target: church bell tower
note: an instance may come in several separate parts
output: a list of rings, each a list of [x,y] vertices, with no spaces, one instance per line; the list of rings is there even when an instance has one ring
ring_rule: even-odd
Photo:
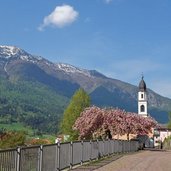
[[[145,80],[144,82],[144,78],[142,75],[142,78],[139,84],[138,100],[138,114],[141,116],[146,117],[148,116],[147,109],[147,93],[146,89],[147,91]]]

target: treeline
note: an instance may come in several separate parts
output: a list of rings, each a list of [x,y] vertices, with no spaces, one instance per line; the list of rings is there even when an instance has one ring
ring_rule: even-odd
[[[26,136],[25,132],[21,131],[15,132],[17,131],[7,131],[4,129],[0,129],[0,149],[10,148],[14,148],[18,146],[23,146],[25,142],[26,138]]]
[[[23,81],[11,81],[0,77],[0,124],[10,124],[16,122],[22,123],[31,127],[32,128],[37,130],[42,133],[56,133],[58,130],[58,125],[64,110],[69,100],[63,96],[61,96],[54,91],[42,84],[37,82]]]
[[[50,144],[54,143],[54,140],[48,139],[44,137],[37,138],[31,137],[27,137],[27,132],[23,131],[7,131],[6,129],[2,128],[0,130],[0,150],[2,149],[15,148],[19,146],[26,146],[35,145]]]

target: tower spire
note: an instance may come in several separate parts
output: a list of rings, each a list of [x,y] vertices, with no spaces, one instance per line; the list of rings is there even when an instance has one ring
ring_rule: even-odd
[[[142,92],[146,91],[146,84],[144,80],[144,76],[142,72],[142,78],[139,84],[139,91],[143,91]]]
[[[144,75],[142,71],[142,81],[144,79]]]
[[[146,84],[144,80],[144,76],[142,72],[142,78],[139,84],[138,100],[138,114],[144,117],[147,117],[148,116],[147,111],[147,97]]]

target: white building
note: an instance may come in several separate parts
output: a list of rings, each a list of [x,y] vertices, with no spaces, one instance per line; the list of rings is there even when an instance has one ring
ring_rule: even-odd
[[[171,136],[171,129],[168,129],[166,126],[160,125],[160,128],[154,130],[154,146],[158,146],[161,142],[165,142],[164,141],[167,137]]]
[[[147,105],[147,91],[146,84],[144,80],[144,79],[143,75],[142,78],[139,84],[138,100],[138,114],[144,117],[147,117],[148,116]]]
[[[148,115],[148,104],[147,93],[147,89],[146,84],[144,80],[144,79],[143,75],[142,78],[139,84],[138,99],[138,114],[144,117],[147,117]],[[171,129],[168,129],[166,126],[160,125],[160,128],[156,129],[154,129],[154,131],[152,135],[152,137],[147,138],[145,143],[148,147],[152,146],[150,144],[152,140],[153,138],[153,140],[152,144],[154,141],[154,146],[157,146],[162,142],[168,137],[171,136]]]

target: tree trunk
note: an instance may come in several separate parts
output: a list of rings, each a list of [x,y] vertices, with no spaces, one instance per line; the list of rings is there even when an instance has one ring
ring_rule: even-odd
[[[129,133],[127,133],[127,139],[129,142]]]

